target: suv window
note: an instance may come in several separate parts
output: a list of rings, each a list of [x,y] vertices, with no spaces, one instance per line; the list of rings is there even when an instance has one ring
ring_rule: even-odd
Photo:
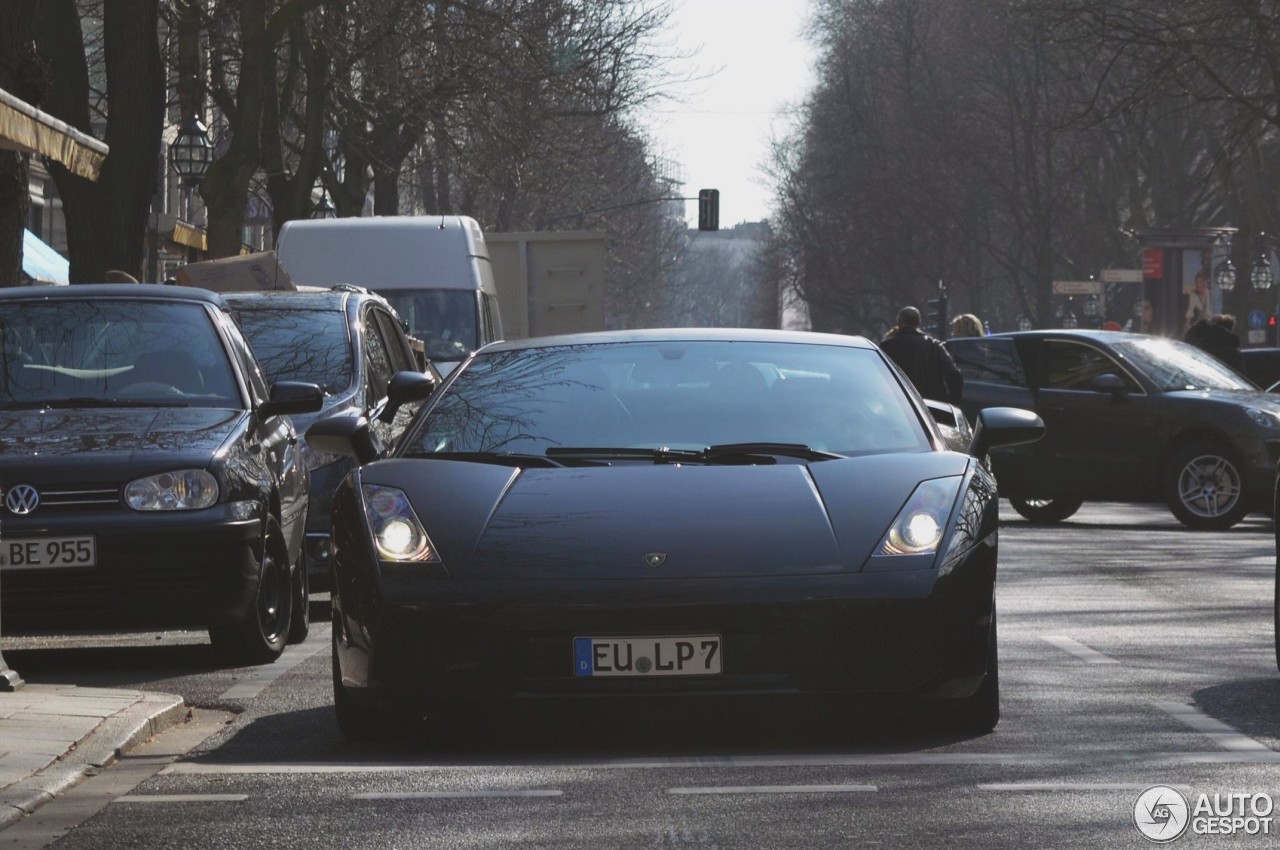
[[[998,339],[975,338],[949,341],[947,347],[966,381],[979,381],[1008,386],[1026,387],[1026,376],[1011,339]]]
[[[240,308],[233,311],[240,326],[265,370],[276,380],[300,381],[316,383],[328,394],[340,393],[350,387],[354,378],[354,366],[345,313],[340,310],[311,310],[264,308]]]
[[[366,324],[372,326],[375,322],[384,340],[393,372],[409,370],[417,371],[413,361],[401,328],[395,317],[386,310],[374,307],[369,310],[369,319]]]
[[[394,370],[382,333],[375,321],[366,321],[364,337],[365,343],[364,359],[367,378],[367,404],[370,408],[377,406],[386,395],[388,383]]]
[[[1043,345],[1042,357],[1043,369],[1042,389],[1088,390],[1093,379],[1104,374],[1113,374],[1123,379],[1128,390],[1135,393],[1142,392],[1141,388],[1117,362],[1098,349],[1075,342],[1056,340],[1046,340]]]

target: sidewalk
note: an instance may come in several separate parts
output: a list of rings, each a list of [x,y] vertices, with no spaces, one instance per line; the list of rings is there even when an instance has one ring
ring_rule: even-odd
[[[90,771],[110,764],[126,751],[169,726],[183,721],[189,712],[180,696],[128,690],[85,688],[72,685],[44,685],[27,683],[12,693],[0,692],[0,830],[7,828],[85,777]]]

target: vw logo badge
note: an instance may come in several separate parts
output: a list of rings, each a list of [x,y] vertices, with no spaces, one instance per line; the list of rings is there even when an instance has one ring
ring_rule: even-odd
[[[5,495],[5,504],[10,513],[17,515],[26,515],[31,513],[38,507],[40,499],[39,493],[33,486],[26,484],[19,484],[9,489]]]
[[[644,556],[645,564],[651,568],[656,568],[662,566],[665,562],[667,558],[667,553],[654,552],[656,553],[649,553]]]

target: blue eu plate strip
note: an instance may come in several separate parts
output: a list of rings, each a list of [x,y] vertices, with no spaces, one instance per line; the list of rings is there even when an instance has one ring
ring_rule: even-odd
[[[593,676],[592,661],[592,638],[574,638],[574,659],[575,676]]]

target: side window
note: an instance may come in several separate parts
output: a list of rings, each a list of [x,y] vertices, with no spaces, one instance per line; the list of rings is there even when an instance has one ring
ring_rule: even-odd
[[[1043,344],[1042,354],[1043,372],[1042,389],[1088,390],[1090,381],[1103,374],[1113,374],[1122,378],[1130,392],[1139,393],[1142,389],[1117,362],[1103,352],[1090,346],[1074,342],[1048,340]]]
[[[369,312],[369,321],[375,320],[382,333],[391,366],[392,372],[410,370],[416,371],[408,345],[403,333],[394,316],[382,309],[373,308]]]
[[[496,298],[486,293],[482,293],[482,303],[484,330],[486,335],[481,343],[485,343],[503,338],[498,303]]]
[[[978,381],[1006,386],[1025,388],[1027,383],[1023,367],[1011,340],[1001,339],[976,338],[951,341],[946,345],[966,381]]]
[[[233,354],[238,363],[248,385],[254,407],[269,399],[270,393],[267,382],[238,325],[230,316],[223,314],[221,318],[221,324],[230,341]]]
[[[380,328],[371,313],[366,313],[364,320],[364,366],[368,381],[366,403],[371,407],[375,406],[386,397],[387,384],[393,372],[392,362]]]

